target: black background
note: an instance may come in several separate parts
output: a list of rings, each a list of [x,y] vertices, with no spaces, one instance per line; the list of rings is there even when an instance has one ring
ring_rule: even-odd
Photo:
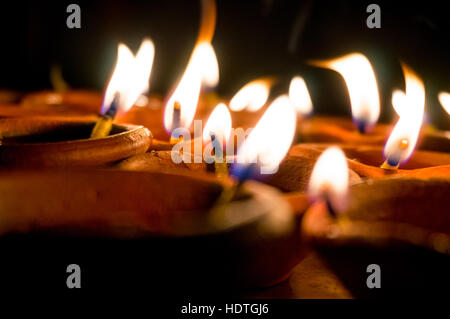
[[[425,81],[427,92],[427,110],[432,123],[442,128],[450,128],[450,121],[438,103],[436,96],[440,90],[450,91],[450,21],[447,1],[375,1],[381,8],[382,29],[368,29],[366,25],[366,8],[372,1],[349,1],[305,0],[297,1],[265,0],[219,0],[216,32],[213,40],[220,66],[220,82],[217,89],[220,95],[230,96],[247,81],[259,76],[276,75],[283,81],[278,92],[286,92],[289,79],[295,74],[303,75],[307,81],[317,112],[349,114],[349,102],[344,83],[336,73],[311,67],[306,64],[307,59],[330,58],[357,51],[367,54],[375,69],[383,102],[382,121],[392,121],[392,114],[390,101],[392,90],[404,86],[399,60],[406,61]],[[151,92],[166,94],[184,70],[197,36],[200,14],[200,0],[148,1],[121,1],[117,0],[75,1],[81,8],[81,29],[68,29],[66,25],[68,1],[45,1],[11,1],[1,6],[0,33],[2,42],[0,87],[24,90],[36,90],[50,87],[49,70],[52,64],[61,64],[65,78],[72,87],[102,90],[115,62],[117,44],[124,41],[133,51],[137,49],[143,37],[148,36],[155,42],[156,54],[151,80]]]

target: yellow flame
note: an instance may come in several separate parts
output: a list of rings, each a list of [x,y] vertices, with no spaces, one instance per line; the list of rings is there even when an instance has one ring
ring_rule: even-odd
[[[438,98],[440,102],[440,103],[446,112],[450,115],[450,93],[445,92],[441,92],[438,94]]]
[[[122,43],[118,45],[118,55],[116,65],[106,90],[105,93],[102,108],[102,113],[106,112],[113,101],[117,93],[119,93],[118,108],[118,113],[124,113],[128,111],[131,106],[135,103],[142,93],[145,93],[149,87],[149,80],[151,73],[155,51],[154,45],[152,41],[148,39],[144,39],[135,57],[128,47]]]
[[[349,173],[345,155],[339,147],[334,146],[325,150],[318,159],[313,169],[309,182],[308,195],[314,200],[321,199],[329,201],[334,210],[341,211],[346,208],[349,178]]]
[[[193,52],[187,67],[176,89],[169,99],[165,107],[164,118],[164,124],[167,131],[171,131],[176,128],[172,126],[174,106],[176,101],[181,104],[180,126],[187,128],[191,125],[195,114],[199,98],[200,91],[202,83],[208,86],[213,86],[217,85],[219,78],[219,71],[217,59],[211,43],[203,42],[196,45]]]
[[[402,98],[397,98],[396,102],[398,111],[400,117],[386,143],[384,150],[384,156],[391,166],[395,166],[403,163],[407,161],[413,152],[416,145],[423,119],[425,99],[425,89],[422,81],[409,67],[402,65],[403,70],[405,77],[406,87],[406,91]]]
[[[261,172],[267,174],[276,172],[278,165],[288,151],[294,136],[296,124],[296,115],[295,110],[288,96],[282,95],[275,99],[268,108],[241,147],[240,147],[237,155],[239,163],[254,163],[258,161],[261,165]]]
[[[307,115],[311,113],[313,109],[311,98],[307,87],[305,82],[303,78],[296,75],[290,82],[289,92],[289,96],[296,110],[299,115]]]
[[[253,112],[258,110],[266,104],[269,94],[272,83],[270,79],[265,78],[251,81],[242,87],[233,97],[230,102],[230,109],[233,111],[241,111],[245,109]]]
[[[405,103],[406,96],[404,92],[400,90],[395,90],[392,95],[392,105],[396,113],[400,116],[401,112],[402,114],[403,106],[407,105],[406,101]]]
[[[203,139],[205,142],[210,141],[211,137],[211,133],[215,135],[216,139],[223,142],[227,142],[230,136],[232,126],[232,122],[230,113],[226,105],[220,102],[215,108],[209,117],[203,131]]]
[[[368,59],[363,55],[359,53],[353,53],[340,58],[327,61],[312,62],[316,65],[332,69],[340,73],[345,80],[349,93],[351,105],[352,115],[354,119],[358,124],[361,131],[365,132],[369,131],[378,120],[380,113],[380,105],[378,89],[375,75],[372,67]]]

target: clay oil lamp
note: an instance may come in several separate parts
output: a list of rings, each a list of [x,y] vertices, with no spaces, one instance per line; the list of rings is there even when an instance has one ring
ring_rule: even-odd
[[[232,127],[230,112],[225,104],[219,103],[211,113],[202,131],[201,121],[195,121],[194,128],[194,134],[192,139],[190,132],[186,131],[182,141],[174,145],[170,145],[170,150],[166,149],[152,150],[150,152],[131,157],[117,164],[117,168],[136,170],[154,170],[159,168],[163,169],[172,168],[177,170],[181,169],[196,170],[204,172],[208,172],[217,173],[218,177],[228,176],[227,157],[232,161],[234,160],[234,147],[229,140]],[[225,154],[226,150],[231,154]]]
[[[376,78],[372,67],[368,59],[363,55],[359,53],[354,53],[339,58],[327,61],[313,61],[312,64],[321,67],[331,69],[339,73],[344,79],[348,89],[350,99],[353,122],[348,119],[340,117],[333,117],[311,116],[304,119],[298,127],[298,136],[301,141],[319,143],[323,142],[334,143],[382,145],[386,139],[390,130],[389,126],[377,123],[380,113],[380,105],[378,89]],[[305,89],[304,85],[291,83],[291,94],[295,100],[301,99],[299,103],[304,105],[308,104],[306,93],[301,94]],[[294,94],[299,90],[298,97]]]
[[[102,101],[102,95],[98,92],[86,90],[74,89],[59,91],[43,91],[27,94],[21,101],[19,106],[24,112],[27,111],[34,112],[34,114],[44,115],[51,114],[65,115],[69,116],[73,114],[95,114],[99,112]]]
[[[149,269],[158,266],[163,272],[155,272],[157,276],[166,275],[170,278],[171,264],[179,264],[178,252],[183,250],[200,257],[183,260],[184,269],[188,278],[193,274],[188,269],[204,270],[205,264],[214,270],[214,277],[206,276],[200,272],[196,278],[201,281],[212,280],[220,281],[223,276],[240,285],[255,287],[271,285],[285,279],[303,254],[300,246],[299,221],[278,191],[268,186],[248,181],[241,184],[239,194],[220,208],[220,217],[216,213],[216,203],[221,194],[235,183],[227,178],[218,180],[214,175],[185,170],[177,171],[160,169],[147,172],[104,169],[68,170],[33,170],[35,171],[13,170],[2,172],[0,213],[2,217],[1,234],[44,234],[56,235],[61,241],[66,236],[80,238],[137,239],[150,245],[165,245],[171,252],[169,259],[164,258],[155,251]],[[218,252],[204,253],[212,242]]]
[[[50,79],[54,90],[48,90],[24,94],[16,94],[16,98],[8,102],[0,100],[0,116],[5,117],[36,116],[61,116],[66,117],[87,115],[85,116],[93,115],[99,112],[102,99],[101,94],[95,91],[76,89],[70,89],[68,85],[64,80],[62,76],[62,72],[59,66],[54,65],[51,69],[50,74]]]
[[[308,192],[313,203],[305,213],[302,223],[302,232],[309,241],[322,246],[381,246],[389,248],[397,244],[419,246],[429,248],[441,253],[450,254],[450,219],[447,213],[450,206],[450,202],[447,195],[450,190],[450,178],[415,178],[394,176],[382,179],[362,181],[349,187],[343,167],[347,165],[343,153],[338,161],[336,157],[332,158],[328,148],[319,158],[311,176]]]
[[[75,118],[52,117],[5,119],[0,122],[0,131],[2,135],[2,144],[0,148],[0,161],[3,165],[14,166],[36,166],[40,167],[105,165],[146,151],[150,145],[152,137],[150,131],[144,127],[122,124],[113,124],[112,121],[116,113],[125,112],[135,101],[141,92],[147,88],[154,53],[153,44],[149,41],[144,41],[136,57],[136,59],[125,45],[119,45],[118,61],[106,91],[102,107],[103,114],[97,121]]]
[[[424,111],[425,91],[423,83],[417,75],[409,68],[403,65],[406,84],[406,92],[402,101],[401,107],[398,107],[399,119],[386,142],[384,149],[380,146],[372,145],[340,145],[348,159],[349,167],[362,177],[379,178],[394,174],[401,176],[430,177],[448,177],[450,172],[450,155],[446,153],[418,150],[414,152],[422,124]],[[295,145],[290,151],[289,156],[298,157],[297,160],[315,159],[328,146],[324,144],[307,144]]]
[[[35,116],[53,116],[68,117],[75,116],[77,117],[84,116],[88,119],[94,118],[94,114],[99,110],[101,103],[101,96],[95,92],[85,91],[51,92],[53,91],[44,91],[25,95],[20,95],[21,100],[12,100],[0,102],[0,118],[24,117]]]

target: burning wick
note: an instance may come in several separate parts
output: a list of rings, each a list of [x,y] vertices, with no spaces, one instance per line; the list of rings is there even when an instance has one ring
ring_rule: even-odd
[[[423,120],[425,99],[425,89],[422,80],[406,65],[402,64],[403,71],[405,76],[406,92],[397,91],[393,92],[392,103],[400,118],[395,125],[384,147],[383,154],[386,160],[381,166],[382,169],[395,170],[401,165],[407,162],[410,157],[413,153],[416,145]]]
[[[221,142],[216,139],[216,134],[212,132],[210,135],[213,148],[214,156],[214,163],[215,173],[218,178],[224,178],[229,175],[228,174],[228,170],[226,162],[224,159],[223,152],[223,147]]]
[[[112,123],[117,114],[124,114],[129,110],[143,93],[148,91],[150,74],[152,68],[155,49],[153,43],[150,39],[144,39],[135,57],[125,44],[118,44],[117,61],[110,79],[105,91],[101,111],[103,115],[99,118],[91,134],[91,138],[101,138],[109,135],[112,127]]]
[[[217,177],[224,178],[228,175],[228,170],[226,162],[226,156],[224,156],[224,147],[227,143],[231,133],[232,122],[230,113],[227,107],[224,103],[219,103],[214,109],[210,115],[204,127],[203,135],[202,137],[205,144],[211,142],[205,149],[205,152],[212,145],[211,155],[213,155],[214,163],[208,161],[208,165],[209,171],[214,171]]]
[[[170,140],[170,144],[174,145],[182,141],[183,137],[177,137],[173,135],[173,133],[176,129],[180,127],[181,117],[181,104],[177,101],[174,102],[174,107],[172,121],[173,124],[172,125],[173,128],[172,133]]]
[[[320,202],[325,203],[331,216],[336,217],[337,213],[346,209],[347,205],[348,187],[348,179],[349,173],[346,158],[344,154],[340,148],[334,146],[329,148],[323,152],[316,162],[311,175],[308,188],[308,194],[312,202]]]
[[[99,118],[94,127],[91,133],[91,138],[101,138],[109,135],[112,127],[112,123],[117,113],[118,109],[118,105],[120,98],[120,93],[116,92],[113,100],[108,110]]]
[[[400,161],[399,159],[392,156],[393,157],[389,157],[381,166],[381,168],[386,169],[393,170],[397,170],[399,166]],[[404,138],[399,141],[399,145],[398,146],[400,150],[405,150],[407,149],[409,144],[409,140],[405,138]]]

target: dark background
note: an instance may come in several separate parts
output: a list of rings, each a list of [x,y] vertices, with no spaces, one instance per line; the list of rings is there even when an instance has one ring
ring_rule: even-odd
[[[416,70],[425,82],[427,93],[427,112],[438,127],[450,128],[450,120],[439,105],[436,96],[440,90],[450,91],[450,21],[447,1],[338,1],[300,0],[296,1],[266,0],[219,0],[216,31],[213,41],[220,65],[220,82],[217,90],[220,95],[230,96],[245,83],[258,76],[277,75],[281,80],[277,93],[285,92],[291,76],[297,74],[304,76],[309,87],[316,112],[349,114],[348,95],[342,79],[334,72],[311,67],[306,64],[307,59],[330,58],[356,51],[363,53],[373,62],[382,96],[382,120],[392,120],[391,90],[404,87],[399,61],[403,60]],[[31,91],[50,87],[49,70],[52,64],[61,64],[65,80],[74,88],[87,88],[102,90],[114,64],[118,42],[124,42],[135,52],[144,36],[151,37],[155,44],[156,52],[151,81],[151,92],[166,93],[184,70],[197,36],[200,14],[200,0],[142,1],[97,0],[93,1],[44,1],[12,1],[2,5],[0,12],[1,57],[0,64],[0,87]],[[74,2],[81,6],[81,29],[68,29],[66,25],[66,6]],[[371,2],[381,6],[381,29],[368,29],[366,25],[366,8]]]

